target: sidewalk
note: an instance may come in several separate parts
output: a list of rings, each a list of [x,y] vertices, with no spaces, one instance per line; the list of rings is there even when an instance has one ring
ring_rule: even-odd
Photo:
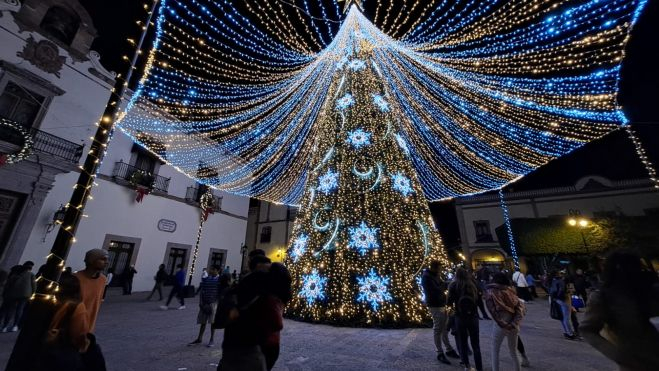
[[[97,336],[104,352],[109,371],[175,371],[214,370],[221,356],[222,331],[217,331],[214,349],[202,345],[187,347],[187,343],[195,339],[199,328],[196,324],[197,298],[186,300],[186,310],[175,310],[179,303],[173,300],[170,311],[158,309],[163,302],[145,302],[146,293],[139,293],[129,296],[121,296],[119,291],[112,291],[103,304],[97,325]],[[287,320],[282,335],[281,356],[274,370],[340,370],[345,371],[388,370],[464,370],[455,362],[450,366],[441,365],[435,358],[432,330],[428,328],[399,330],[360,329],[315,325]],[[538,300],[528,305],[528,313],[522,324],[522,335],[532,366],[531,370],[553,370],[612,371],[618,368],[584,342],[563,340],[560,322],[549,319],[547,300]],[[481,321],[481,349],[485,371],[490,369],[490,334],[492,321]],[[4,368],[16,337],[16,333],[0,334],[0,367]],[[501,370],[512,370],[507,348],[501,347]],[[209,338],[208,329],[204,339],[204,345]]]

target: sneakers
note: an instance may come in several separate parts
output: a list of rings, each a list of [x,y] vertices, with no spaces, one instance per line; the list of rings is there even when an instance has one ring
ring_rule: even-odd
[[[437,356],[437,360],[445,364],[450,365],[451,363],[446,357],[443,353],[439,353]]]
[[[564,333],[564,338],[568,340],[577,340],[577,337],[575,335],[571,335],[566,333]]]
[[[189,346],[191,346],[196,345],[201,343],[201,340],[198,339],[194,340],[194,341],[187,344]]]
[[[168,310],[169,309],[168,306],[164,305],[162,305],[161,304],[160,309],[164,310]]]
[[[206,346],[210,348],[213,347],[214,347],[214,343],[213,341],[209,341],[209,342]]]
[[[19,326],[13,326],[10,331],[11,332],[17,332],[19,328],[17,327]]]
[[[458,353],[454,350],[450,350],[450,351],[443,353],[447,356],[453,358],[459,359],[460,357]]]
[[[182,306],[179,306],[178,310],[182,310],[186,309],[186,306],[184,305],[180,305]]]

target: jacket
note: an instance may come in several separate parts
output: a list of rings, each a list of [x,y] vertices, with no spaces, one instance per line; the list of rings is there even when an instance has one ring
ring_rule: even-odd
[[[8,280],[7,286],[5,287],[6,293],[5,293],[7,298],[18,299],[26,299],[30,298],[36,289],[36,283],[34,275],[30,271],[26,270],[12,277]]]
[[[446,287],[445,283],[438,278],[437,273],[426,269],[423,273],[421,283],[425,296],[425,302],[428,307],[445,307],[447,302],[446,292],[445,294]]]
[[[485,300],[488,310],[499,327],[508,330],[512,330],[517,329],[524,315],[525,310],[524,306],[515,293],[512,287],[498,284],[490,284],[486,286]]]

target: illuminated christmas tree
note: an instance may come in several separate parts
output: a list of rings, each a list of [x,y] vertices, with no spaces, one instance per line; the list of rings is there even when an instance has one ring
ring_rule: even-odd
[[[161,0],[154,47],[149,55],[147,69],[120,127],[145,147],[151,146],[139,138],[148,137],[162,146],[151,149],[172,166],[203,183],[228,192],[302,207],[286,259],[295,276],[295,298],[288,313],[307,320],[358,325],[403,325],[419,323],[426,316],[415,280],[426,261],[446,258],[425,202],[502,188],[544,164],[628,123],[616,101],[620,67],[629,33],[647,0],[535,0],[379,1],[347,1],[344,13],[334,0],[274,1]],[[213,175],[201,178],[197,172],[201,160]]]
[[[338,66],[318,120],[318,133],[310,172],[288,255],[288,265],[295,277],[293,290],[296,295],[289,309],[291,315],[310,320],[346,324],[408,325],[420,323],[427,316],[417,282],[422,269],[432,259],[446,259],[415,171],[411,163],[409,149],[401,134],[400,111],[386,88],[375,55],[383,45],[361,28],[358,13],[352,13],[334,41],[338,44],[336,58]]]

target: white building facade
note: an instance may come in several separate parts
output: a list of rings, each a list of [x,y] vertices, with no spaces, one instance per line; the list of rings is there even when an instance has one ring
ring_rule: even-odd
[[[566,224],[570,215],[580,215],[587,219],[620,216],[632,217],[654,215],[659,211],[659,194],[649,179],[641,179],[613,181],[600,176],[591,175],[581,178],[574,186],[527,191],[504,193],[504,199],[509,211],[509,218],[565,218]],[[462,249],[473,268],[483,263],[487,265],[502,266],[506,260],[512,259],[500,247],[495,229],[503,225],[505,221],[499,194],[487,194],[455,199],[456,209]]]
[[[59,228],[54,219],[56,212],[68,202],[78,175],[78,165],[82,163],[96,129],[95,123],[102,114],[114,83],[114,75],[101,66],[98,55],[89,49],[96,34],[90,16],[76,0],[27,0],[20,2],[0,0],[0,94],[0,116],[22,126],[33,137],[34,147],[31,155],[21,162],[0,166],[0,270],[28,260],[34,261],[37,267],[44,263]],[[172,273],[178,264],[191,268],[201,215],[199,200],[205,189],[132,142],[121,130],[116,129],[92,191],[93,199],[88,202],[67,262],[75,270],[82,269],[84,253],[91,248],[104,248],[110,251],[110,266],[117,277],[132,264],[137,271],[133,284],[133,291],[151,290],[155,272],[161,263]],[[205,223],[200,240],[193,283],[198,282],[202,268],[215,264],[239,270],[247,220],[249,199],[213,190],[215,208]],[[1,129],[0,134],[0,152],[13,153],[20,149],[22,143],[11,129]],[[134,175],[137,170],[149,174],[149,193],[138,203]]]
[[[279,262],[283,261],[292,235],[295,220],[298,208],[290,206],[277,204],[253,199],[250,204],[248,222],[245,240],[246,252],[256,249],[262,249],[271,260]]]

